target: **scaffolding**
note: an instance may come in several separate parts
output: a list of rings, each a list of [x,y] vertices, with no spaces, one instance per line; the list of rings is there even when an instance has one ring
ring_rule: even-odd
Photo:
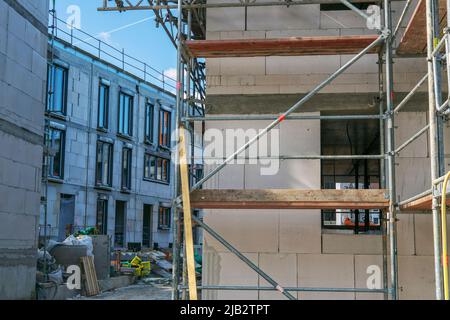
[[[177,163],[175,174],[176,178],[181,173],[181,180],[174,186],[173,299],[185,298],[188,291],[191,299],[196,299],[197,290],[251,290],[278,291],[289,299],[296,300],[290,292],[362,292],[383,293],[386,299],[398,300],[397,225],[397,212],[404,210],[426,209],[432,211],[433,223],[435,290],[436,300],[444,299],[442,271],[448,261],[447,256],[442,259],[441,234],[443,227],[439,218],[440,205],[445,171],[443,144],[443,124],[450,112],[449,97],[443,102],[441,69],[450,71],[448,60],[450,41],[449,29],[450,19],[447,14],[446,28],[440,29],[440,0],[420,0],[415,12],[422,10],[426,13],[426,54],[428,71],[403,99],[400,103],[394,105],[393,55],[395,50],[394,42],[410,8],[411,0],[407,0],[394,29],[391,13],[391,0],[376,1],[382,8],[382,22],[375,37],[317,37],[292,39],[215,41],[205,40],[207,8],[259,7],[264,6],[294,6],[308,4],[321,4],[342,3],[366,20],[368,15],[352,4],[365,1],[329,0],[316,0],[263,2],[244,0],[237,2],[208,3],[204,0],[174,0],[138,1],[134,4],[130,1],[104,1],[99,11],[114,11],[151,10],[155,13],[157,24],[162,26],[177,49],[177,95],[176,116],[178,124],[176,135],[184,145],[176,144],[174,152],[182,158]],[[382,213],[381,225],[383,244],[383,279],[384,287],[380,289],[348,288],[283,287],[240,252],[201,219],[191,215],[190,205],[196,208],[284,208],[291,205],[297,208],[307,208],[312,205],[316,208],[345,208],[352,207],[380,208]],[[276,190],[248,190],[236,200],[237,194],[220,194],[200,189],[202,185],[281,122],[292,119],[348,120],[378,119],[380,128],[380,151],[378,155],[286,155],[283,159],[378,159],[383,167],[378,195],[369,194],[364,190],[345,190],[345,195],[336,196],[329,190],[308,190],[316,193],[317,201],[311,201],[311,194],[304,194],[305,190],[287,190],[291,195],[277,194]],[[285,112],[275,117],[263,115],[207,116],[204,84],[205,78],[203,57],[225,57],[283,55],[322,55],[354,52],[353,57],[325,80],[316,86]],[[378,53],[379,79],[379,115],[361,115],[305,116],[292,114],[328,84],[367,53]],[[250,120],[272,120],[269,125],[228,157],[219,165],[189,188],[185,184],[186,159],[184,129],[192,130],[194,122],[201,122],[204,131],[206,121],[228,121]],[[269,286],[197,286],[192,277],[192,240],[190,223],[191,219],[268,282]],[[432,185],[430,189],[408,199],[398,201],[395,180],[395,159],[399,152],[428,131],[429,135]],[[428,103],[429,123],[401,145],[397,147],[394,140],[394,118],[428,79]],[[445,9],[450,8],[450,0],[446,0]],[[195,158],[192,150],[191,159],[193,164]],[[415,18],[417,14],[410,21],[407,31]],[[348,201],[339,200],[348,195]],[[185,232],[184,241],[182,234],[183,224]],[[379,200],[375,205],[374,198]]]

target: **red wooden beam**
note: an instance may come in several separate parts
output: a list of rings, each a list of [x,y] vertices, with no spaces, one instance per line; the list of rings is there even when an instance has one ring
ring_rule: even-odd
[[[327,36],[305,37],[275,38],[277,39],[243,39],[221,40],[196,40],[184,41],[188,51],[193,57],[209,58],[232,57],[276,56],[324,55],[345,54],[353,54],[359,52],[377,39],[379,35],[357,35],[353,36]],[[374,48],[370,53],[375,53],[378,48]]]

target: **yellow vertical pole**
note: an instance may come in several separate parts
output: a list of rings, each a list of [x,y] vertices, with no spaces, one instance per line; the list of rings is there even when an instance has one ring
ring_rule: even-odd
[[[449,301],[449,280],[448,261],[447,238],[447,233],[446,200],[447,187],[450,176],[450,171],[445,176],[442,188],[441,205],[441,214],[442,250],[443,250],[442,257],[443,270],[444,292],[444,299]]]
[[[187,158],[185,134],[185,128],[181,125],[179,129],[179,153],[180,169],[183,205],[184,229],[186,258],[188,275],[189,296],[190,300],[197,300],[197,292],[196,277],[194,255],[194,250],[192,228],[192,222],[190,200],[189,180],[188,173]]]

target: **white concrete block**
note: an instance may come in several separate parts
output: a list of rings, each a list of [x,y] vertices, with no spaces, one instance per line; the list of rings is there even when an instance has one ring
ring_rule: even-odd
[[[321,150],[320,143],[320,120],[289,120],[280,124],[280,155],[320,155]],[[319,115],[319,113],[300,113],[297,115],[303,115],[308,116]]]
[[[353,255],[312,254],[298,254],[298,287],[313,287],[328,288],[332,287],[353,288],[355,283],[354,266],[354,259]],[[327,300],[340,300],[355,299],[355,293],[337,293],[299,292],[299,299],[303,299],[308,300],[312,299]]]
[[[378,66],[377,64],[378,60],[378,56],[375,54],[368,54],[363,56],[359,59],[346,70],[343,74],[357,74],[361,73],[363,74],[370,73],[374,73],[378,74]],[[356,55],[340,55],[340,65],[342,66],[353,58]]]
[[[220,69],[221,75],[250,75],[265,74],[266,70],[266,57],[241,57],[239,58],[220,58]]]
[[[322,249],[324,254],[354,254],[369,255],[382,254],[382,240],[379,235],[347,234],[322,234]]]
[[[396,184],[398,197],[403,200],[418,194],[429,189],[431,184],[430,161],[428,158],[396,158]]]
[[[277,171],[278,159],[271,159],[271,162],[263,165],[245,165],[245,188],[248,189],[280,188],[315,189],[320,189],[320,160],[286,160],[279,162],[279,168]],[[265,171],[261,170],[265,167]]]
[[[434,256],[433,245],[433,228],[432,215],[428,213],[429,214],[415,214],[415,221],[414,228],[415,234],[416,254],[419,256]],[[450,225],[448,222],[447,227],[447,234],[450,234]],[[447,214],[447,221],[450,221],[450,214]]]
[[[351,28],[367,28],[366,20],[361,17],[356,13],[350,10],[344,11],[320,11],[320,29],[336,28],[340,28],[344,29]]]
[[[279,226],[279,214],[278,210],[229,210],[223,209],[221,210],[211,210],[205,213],[204,219],[205,223],[211,227],[225,239],[242,252],[278,252]],[[223,246],[209,235],[205,232],[205,242],[211,247],[220,252],[228,251]]]
[[[435,295],[434,266],[433,257],[429,256],[399,256],[398,261],[398,265],[399,271],[398,275],[399,287],[399,298],[402,300],[413,300],[434,299]]]
[[[368,288],[368,282],[369,278],[377,275],[381,275],[381,280],[380,285],[377,289],[383,289],[383,260],[382,256],[376,255],[354,255],[355,263],[355,288]],[[382,293],[356,293],[356,300],[384,300],[384,294]],[[370,286],[375,284],[371,281],[369,281]],[[374,273],[379,271],[381,273]]]
[[[340,66],[340,57],[338,56],[331,55],[324,57],[312,56],[290,57],[282,57],[272,56],[266,58],[266,72],[268,75],[275,74],[283,75],[298,74],[308,74],[312,73],[319,74],[329,74],[335,72]]]
[[[416,133],[427,125],[427,117],[425,112],[401,112],[395,116],[395,141],[396,147],[401,146],[405,142],[411,138]],[[428,131],[427,131],[422,135],[400,152],[399,157],[427,157],[428,153]]]
[[[207,27],[207,31],[215,31],[238,30],[244,30],[245,16],[245,8],[209,8],[207,11],[207,20],[208,22]],[[208,3],[222,3],[227,1],[219,0],[209,0]],[[239,0],[233,0],[237,2]]]
[[[340,29],[293,29],[289,30],[282,28],[279,30],[271,30],[266,31],[266,38],[275,38],[296,37],[320,36],[339,36],[340,32]]]
[[[281,30],[290,29],[318,29],[320,21],[319,16],[319,5],[302,5],[304,6],[285,7],[281,6],[271,7],[252,7],[248,8],[247,27],[250,30]],[[269,0],[263,0],[262,2],[267,1],[271,1]]]
[[[279,253],[321,253],[321,210],[280,210],[279,225]]]
[[[233,254],[228,252],[218,252],[206,246],[204,248],[203,262],[204,260],[202,283],[204,285],[235,285],[258,286],[258,274]],[[208,290],[203,292],[203,299],[212,300],[258,300],[258,291],[218,291]],[[254,253],[249,253],[243,252],[244,255],[258,266],[258,254]]]
[[[297,254],[273,254],[261,253],[259,256],[259,266],[262,270],[283,287],[297,287]],[[259,291],[259,299],[264,300],[286,300],[287,298],[279,292],[273,291]],[[259,286],[272,286],[260,276],[259,275]],[[297,297],[297,292],[289,292],[295,297]]]
[[[415,214],[400,214],[396,216],[399,220],[397,224],[397,235],[398,255],[416,255],[416,245],[415,228],[414,230],[415,222]]]
[[[237,164],[229,164],[222,169],[218,174],[218,180],[219,182],[218,189],[244,189],[244,176],[245,178],[244,170],[245,166]]]

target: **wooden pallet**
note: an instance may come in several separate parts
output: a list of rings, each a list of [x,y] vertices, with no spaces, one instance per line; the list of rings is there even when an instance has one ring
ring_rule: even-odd
[[[94,257],[90,256],[84,256],[86,257],[81,257],[81,261],[84,271],[85,277],[85,281],[86,295],[88,296],[92,296],[97,295],[100,293],[100,289],[98,283],[95,267],[94,262]]]

